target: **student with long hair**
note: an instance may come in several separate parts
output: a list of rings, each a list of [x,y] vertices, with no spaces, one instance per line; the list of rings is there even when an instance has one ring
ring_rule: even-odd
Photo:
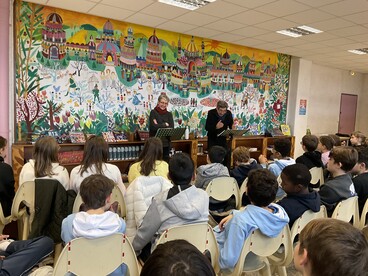
[[[163,150],[162,143],[161,139],[155,137],[151,137],[146,141],[143,149],[139,156],[138,161],[131,166],[128,173],[128,179],[129,183],[139,176],[161,176],[167,178],[168,176],[168,163],[163,160]]]
[[[70,180],[70,188],[79,193],[80,186],[83,180],[87,177],[91,175],[96,174],[104,175],[115,182],[121,190],[124,195],[125,193],[125,187],[122,180],[121,173],[118,167],[115,165],[107,163],[108,157],[108,145],[106,141],[100,136],[94,136],[87,140],[85,145],[82,163],[71,171]]]
[[[20,174],[19,179],[19,185],[21,185],[27,181],[32,181],[36,178],[49,178],[58,180],[64,187],[67,191],[69,184],[69,174],[65,167],[61,166],[58,161],[58,156],[59,146],[55,138],[49,136],[45,136],[37,140],[34,147],[33,159],[30,159],[23,167]]]

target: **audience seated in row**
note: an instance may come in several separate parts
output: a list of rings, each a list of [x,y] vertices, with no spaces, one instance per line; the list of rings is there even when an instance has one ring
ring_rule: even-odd
[[[58,180],[63,186],[66,191],[69,187],[69,174],[65,167],[61,166],[58,161],[58,156],[59,146],[57,142],[53,137],[49,136],[45,136],[38,139],[35,144],[34,147],[33,159],[30,159],[23,167],[20,173],[19,178],[19,185],[21,185],[25,182],[30,181],[34,181],[35,178],[50,178]]]
[[[15,183],[14,178],[14,174],[12,168],[9,164],[5,163],[4,160],[6,158],[7,148],[7,141],[4,137],[0,136],[0,201],[4,216],[6,217],[11,214],[11,208],[13,200],[15,193],[14,185]]]
[[[194,164],[191,158],[186,153],[177,153],[171,159],[169,163],[169,177],[174,185],[168,190],[162,192],[155,196],[145,215],[141,224],[138,229],[132,244],[138,255],[145,248],[144,253],[140,256],[144,261],[149,254],[151,242],[154,249],[156,241],[163,232],[171,226],[201,222],[207,222],[209,213],[208,209],[209,203],[208,196],[206,192],[191,185],[191,182],[194,178]]]
[[[161,176],[167,179],[168,173],[168,163],[163,160],[163,148],[161,139],[154,137],[150,137],[145,143],[143,149],[138,158],[137,162],[133,163],[130,168],[128,174],[128,180],[130,184],[139,176]]]
[[[226,149],[220,146],[214,146],[210,148],[207,157],[207,164],[199,166],[196,171],[195,187],[206,190],[207,186],[211,180],[217,177],[225,176],[229,176],[229,171],[227,167],[222,164],[225,158],[227,153]]]
[[[304,164],[308,169],[310,169],[314,167],[323,167],[323,164],[321,158],[321,154],[317,149],[319,141],[317,136],[313,135],[304,135],[302,139],[301,143],[304,153],[296,159],[296,163]]]
[[[333,138],[327,135],[325,135],[319,137],[319,141],[317,149],[321,152],[321,159],[324,166],[326,166],[329,159],[329,154],[332,149],[333,148],[335,143]]]
[[[248,177],[247,192],[251,204],[246,206],[245,209],[240,211],[234,210],[232,214],[222,220],[214,229],[218,243],[220,252],[220,257],[219,262],[222,270],[232,270],[238,261],[245,241],[252,231],[258,229],[265,235],[271,237],[277,236],[289,221],[288,216],[282,207],[277,204],[271,202],[275,200],[278,184],[275,175],[265,169],[258,169],[250,172]]]
[[[294,263],[297,270],[306,276],[316,276],[321,275],[325,276],[346,275],[351,275],[360,276],[367,275],[368,267],[368,244],[362,232],[354,227],[349,223],[334,219],[326,218],[324,219],[316,219],[309,222],[301,232],[299,238],[299,242],[294,251]]]
[[[321,200],[322,204],[326,206],[327,211],[330,216],[339,201],[340,201],[356,195],[355,190],[351,176],[348,172],[350,172],[358,161],[358,154],[356,150],[352,147],[341,146],[333,148],[330,152],[329,159],[327,165],[327,169],[333,178],[328,180],[325,184],[321,186],[319,193]]]
[[[291,165],[284,168],[281,174],[281,185],[286,194],[288,195],[276,203],[282,206],[288,215],[290,220],[289,223],[290,229],[297,218],[298,219],[306,210],[311,210],[314,212],[319,212],[321,203],[319,194],[313,190],[310,192],[308,188],[311,180],[311,175],[308,168],[305,165],[296,163],[298,164]]]
[[[362,146],[366,146],[366,136],[360,131],[354,131],[350,136],[350,142],[353,147]]]
[[[66,243],[75,238],[82,237],[92,239],[107,236],[114,233],[125,233],[125,221],[114,212],[110,211],[111,205],[110,199],[111,199],[112,190],[115,184],[112,180],[101,174],[99,175],[90,175],[83,180],[80,186],[80,194],[84,203],[84,211],[72,214],[63,220],[61,236],[64,242]],[[126,269],[126,265],[122,265],[115,270],[111,275],[125,275]]]
[[[102,136],[93,136],[87,140],[84,149],[82,164],[72,169],[70,176],[70,184],[69,189],[72,189],[78,193],[82,182],[85,178],[91,175],[98,174],[104,175],[116,183],[124,195],[126,189],[123,183],[121,173],[118,167],[113,164],[107,163],[108,159],[109,149],[108,143],[104,140]]]
[[[159,244],[145,263],[140,274],[142,276],[191,276],[195,275],[208,276],[214,276],[216,275],[211,263],[196,247],[185,240],[175,240],[173,241],[169,241],[163,244]]]

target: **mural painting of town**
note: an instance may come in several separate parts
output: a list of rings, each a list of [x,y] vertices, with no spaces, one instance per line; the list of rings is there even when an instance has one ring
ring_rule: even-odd
[[[170,99],[169,110],[173,112],[176,126],[189,126],[192,131],[197,130],[203,136],[207,135],[204,126],[208,110],[214,108],[219,99],[228,102],[238,129],[249,128],[251,134],[261,134],[265,128],[274,128],[285,122],[290,60],[290,56],[260,50],[151,28],[72,12],[19,1],[15,7],[16,23],[16,137],[17,141],[24,141],[33,133],[53,131],[63,134],[76,131],[98,134],[107,131],[124,131],[147,130],[149,113],[156,105],[158,96],[164,92]]]

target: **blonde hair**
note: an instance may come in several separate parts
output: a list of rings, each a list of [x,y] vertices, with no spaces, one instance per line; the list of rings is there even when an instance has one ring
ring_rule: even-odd
[[[250,153],[248,148],[243,146],[238,146],[240,147],[235,148],[233,152],[233,160],[234,164],[236,162],[245,163],[249,161],[250,157]]]

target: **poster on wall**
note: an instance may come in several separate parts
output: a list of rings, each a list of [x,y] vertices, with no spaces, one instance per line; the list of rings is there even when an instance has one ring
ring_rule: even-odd
[[[299,110],[299,115],[306,115],[307,107],[307,100],[305,99],[300,99]]]
[[[176,127],[189,126],[191,130],[197,129],[201,137],[207,135],[204,127],[208,110],[215,108],[218,100],[226,100],[234,116],[234,122],[237,129],[250,128],[252,134],[261,134],[263,129],[278,127],[286,121],[286,103],[289,81],[290,56],[227,43],[205,38],[176,33],[133,24],[20,1],[16,1],[15,13],[16,109],[16,141],[24,141],[33,133],[48,131],[55,131],[59,133],[82,132],[86,134],[100,134],[104,132],[130,132],[147,130],[149,113],[156,105],[159,94],[165,93],[170,97],[168,110],[172,111]]]

